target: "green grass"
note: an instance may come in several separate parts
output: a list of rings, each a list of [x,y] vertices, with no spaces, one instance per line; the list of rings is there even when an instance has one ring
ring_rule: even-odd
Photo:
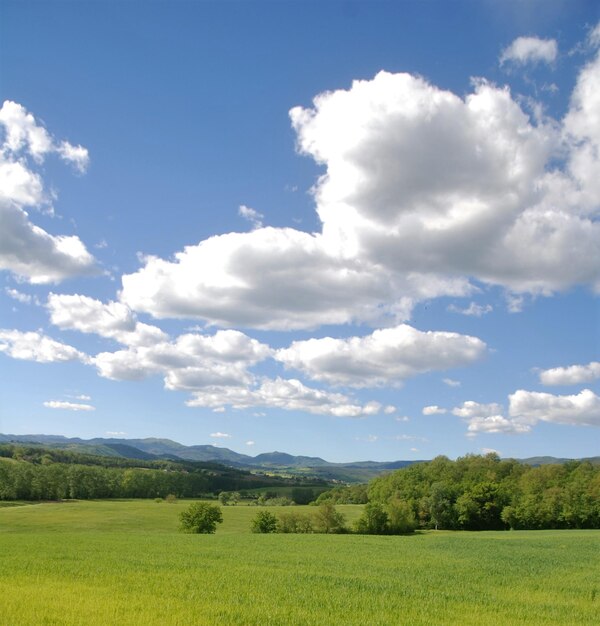
[[[600,531],[552,531],[459,533],[431,532],[409,537],[380,537],[348,535],[254,535],[249,532],[250,521],[259,508],[247,506],[223,507],[224,521],[215,535],[186,535],[177,532],[178,514],[187,503],[166,504],[149,501],[100,501],[0,508],[0,625],[172,625],[232,624],[255,625],[431,625],[596,624],[600,608]],[[360,513],[360,506],[339,507],[354,520]],[[269,507],[274,512],[285,510]]]

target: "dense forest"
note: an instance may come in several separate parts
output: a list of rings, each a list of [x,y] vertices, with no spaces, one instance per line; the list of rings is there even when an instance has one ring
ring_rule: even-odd
[[[215,495],[221,492],[295,485],[298,481],[256,474],[210,462],[158,460],[147,460],[89,455],[63,450],[32,445],[0,444],[0,500],[45,500],[119,498],[148,498],[165,497],[170,494],[180,497],[203,497]]]
[[[383,512],[390,512],[400,504],[408,504],[418,528],[481,530],[522,529],[600,528],[600,466],[586,461],[573,461],[558,465],[529,466],[514,460],[500,460],[496,454],[483,456],[471,455],[452,461],[442,455],[429,462],[422,462],[377,478],[368,484],[365,495],[358,487],[338,488],[319,495],[318,502],[348,503],[366,500]]]

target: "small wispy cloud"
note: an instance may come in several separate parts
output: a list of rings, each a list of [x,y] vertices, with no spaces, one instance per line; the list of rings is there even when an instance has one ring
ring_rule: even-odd
[[[500,451],[497,450],[492,448],[484,447],[481,449],[482,454],[486,455],[489,454],[496,454],[500,456],[501,455]]]
[[[255,445],[255,441],[251,440],[247,441],[245,443],[246,446],[253,446]]]
[[[370,443],[374,443],[380,439],[377,435],[370,434],[365,437],[355,437],[355,440],[358,441]]]
[[[518,313],[522,312],[525,303],[525,299],[523,295],[508,293],[506,295],[507,310],[511,313]]]
[[[107,431],[104,433],[108,436],[113,437],[123,436],[127,435],[127,433],[123,431]]]
[[[422,414],[425,415],[429,415],[444,414],[448,411],[447,410],[443,408],[436,405],[429,405],[431,406],[427,406],[422,409]]]
[[[218,432],[214,432],[216,433],[211,433],[210,436],[212,438],[230,438],[233,436],[231,435],[226,433]]]
[[[558,53],[558,48],[556,40],[552,39],[541,39],[537,37],[518,37],[503,51],[499,61],[501,66],[507,63],[511,63],[519,65],[543,63],[551,64],[556,60]]]
[[[450,378],[444,378],[442,382],[448,386],[451,387],[457,387],[461,386],[461,382]]]
[[[91,401],[91,396],[84,394],[80,394],[78,395],[66,396],[76,400],[85,401]]]
[[[452,304],[447,307],[448,311],[456,313],[463,315],[477,317],[481,317],[486,314],[491,312],[494,308],[490,305],[481,306],[474,302],[471,302],[467,308],[461,308]]]
[[[53,409],[67,410],[74,411],[91,411],[96,410],[94,406],[87,404],[79,403],[75,403],[67,401],[50,400],[43,402],[43,406]]]
[[[22,304],[33,304],[38,305],[40,304],[39,299],[35,296],[21,292],[16,289],[10,288],[6,288],[5,291],[8,296]]]
[[[262,228],[263,225],[262,220],[265,216],[252,208],[242,204],[239,207],[238,211],[238,215],[246,220],[251,223],[254,229]]]

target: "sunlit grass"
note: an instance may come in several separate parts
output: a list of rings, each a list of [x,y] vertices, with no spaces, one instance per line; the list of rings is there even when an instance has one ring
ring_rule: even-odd
[[[258,507],[223,507],[224,521],[215,535],[186,535],[178,532],[178,514],[188,503],[156,503],[152,501],[102,501],[14,507],[0,509],[0,624],[10,626],[49,624],[189,625],[206,624],[344,624],[430,624],[596,624],[600,606],[600,531],[568,531],[455,533],[433,532],[407,537],[382,537],[347,535],[252,535],[248,529]],[[353,520],[360,514],[360,506],[340,507]]]

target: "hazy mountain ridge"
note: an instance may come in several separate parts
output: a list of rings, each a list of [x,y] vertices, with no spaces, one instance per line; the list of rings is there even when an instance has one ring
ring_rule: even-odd
[[[70,438],[58,435],[29,434],[25,435],[0,434],[0,442],[37,443],[106,456],[117,456],[150,460],[160,458],[165,459],[199,461],[213,461],[238,467],[268,470],[273,469],[281,470],[286,468],[300,472],[304,470],[323,478],[335,479],[353,482],[367,479],[383,472],[402,468],[417,462],[416,460],[401,460],[388,462],[366,461],[359,461],[347,463],[331,463],[319,457],[297,456],[282,452],[263,453],[253,457],[229,449],[208,444],[187,446],[169,439],[156,438],[134,439],[112,438],[95,438],[87,440],[79,438]],[[529,465],[541,465],[553,463],[564,463],[574,459],[558,458],[547,456],[538,456],[519,460]],[[591,457],[584,459],[595,463],[600,463],[600,457]]]

